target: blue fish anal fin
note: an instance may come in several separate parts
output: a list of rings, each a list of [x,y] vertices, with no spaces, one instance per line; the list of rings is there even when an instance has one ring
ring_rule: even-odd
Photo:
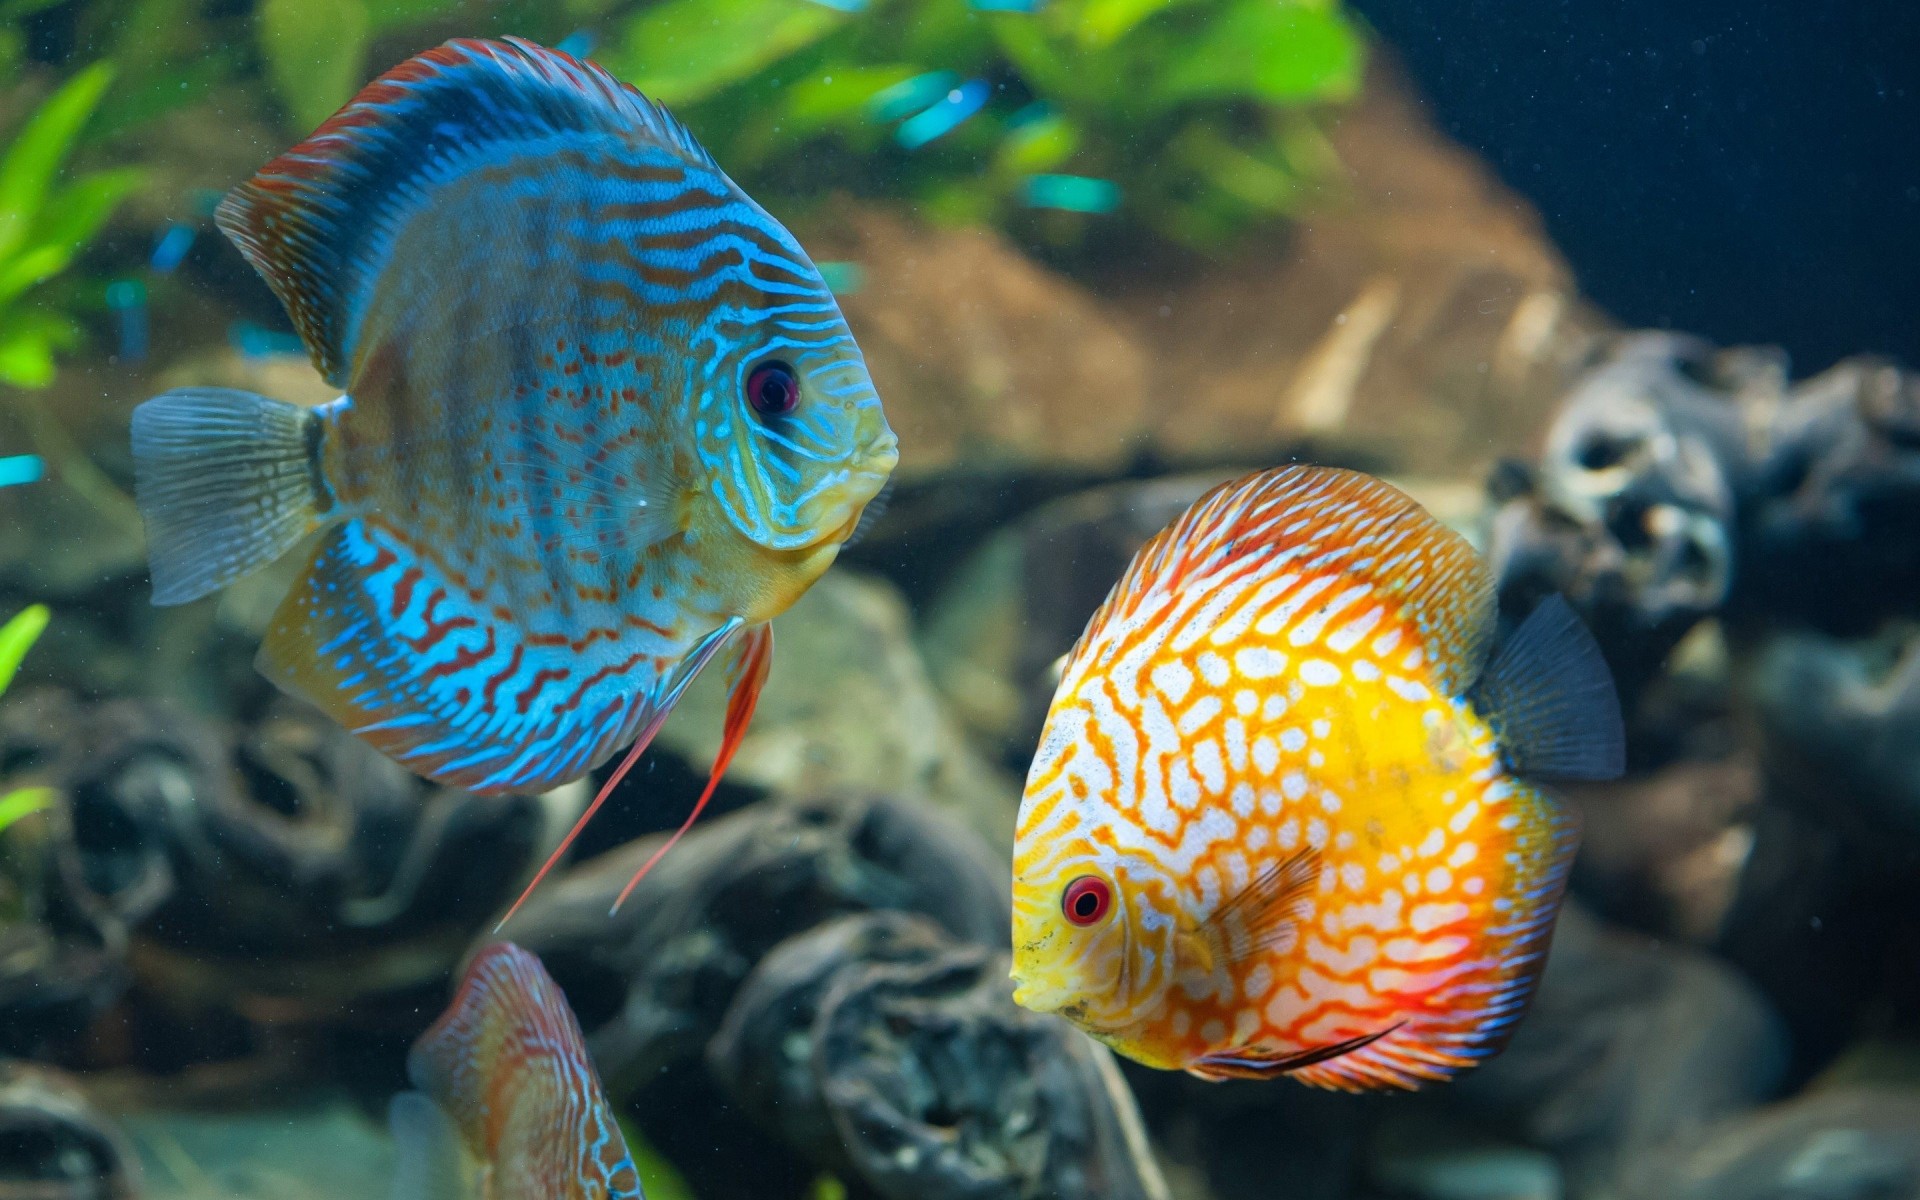
[[[657,659],[637,652],[596,668],[563,644],[539,645],[472,598],[464,584],[395,530],[363,517],[335,525],[318,540],[310,562],[273,617],[256,665],[275,684],[308,701],[409,768],[437,781],[484,792],[545,790],[586,773],[630,737],[637,711],[658,688]]]
[[[389,1128],[398,1148],[391,1200],[463,1200],[473,1193],[472,1179],[476,1173],[454,1124],[427,1096],[410,1090],[396,1095],[389,1106]]]
[[[734,615],[694,645],[675,670],[638,709],[638,731],[620,764],[601,786],[595,796],[493,929],[496,934],[510,921],[559,862],[637,762],[684,691],[734,634],[744,627],[743,619]],[[680,831],[654,854],[639,874],[643,875],[687,828],[707,802],[731,752],[724,740],[722,752],[707,788]],[[771,632],[765,634],[765,653],[771,655]],[[622,902],[639,878],[638,874],[619,898]]]
[[[719,172],[708,155],[672,115],[597,66],[516,38],[503,40],[457,39],[403,62],[370,83],[339,113],[232,191],[217,208],[216,222],[279,296],[325,379],[344,388],[354,359],[354,323],[394,231],[407,215],[433,203],[435,190],[477,166],[553,151],[563,135],[657,148],[686,163]]]
[[[1622,718],[1612,676],[1592,636],[1565,600],[1556,594],[1539,605],[1504,644],[1467,697],[1474,708],[1495,731],[1508,766],[1517,775],[1540,780],[1600,780],[1618,777],[1625,768],[1625,742]]]

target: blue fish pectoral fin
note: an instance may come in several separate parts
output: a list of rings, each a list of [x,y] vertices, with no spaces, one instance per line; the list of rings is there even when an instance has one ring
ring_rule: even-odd
[[[444,783],[484,792],[545,790],[584,775],[631,737],[636,724],[652,719],[645,699],[658,693],[657,661],[641,653],[592,669],[565,644],[538,644],[407,536],[374,519],[358,518],[335,525],[322,535],[304,572],[276,611],[256,661],[261,672],[288,692],[305,699],[415,772]]]
[[[1400,1028],[1401,1022],[1378,1031],[1292,1053],[1268,1056],[1246,1053],[1205,1055],[1188,1068],[1189,1073],[1211,1081],[1230,1079],[1268,1079],[1328,1061],[1361,1050]]]
[[[1510,637],[1469,694],[1469,700],[1497,734],[1507,764],[1518,775],[1541,780],[1601,780],[1620,776],[1625,766],[1624,726],[1610,671],[1594,639],[1567,602],[1556,594],[1540,604]]]
[[[475,1184],[476,1169],[452,1120],[421,1092],[408,1091],[395,1096],[389,1107],[389,1128],[398,1148],[391,1195],[392,1200],[467,1200],[478,1193]]]
[[[561,859],[641,756],[684,691],[734,634],[745,626],[740,617],[732,617],[696,644],[656,695],[642,704],[640,730],[623,760],[598,791],[592,801],[493,929],[496,934],[507,924]],[[711,793],[717,774],[693,812],[696,817]],[[648,861],[649,868],[671,844],[671,840]]]
[[[136,498],[145,524],[155,605],[174,605],[197,599],[279,558],[319,525],[333,500],[321,472],[319,453],[324,427],[321,412],[233,389],[191,388],[172,390],[138,405],[131,422]]]

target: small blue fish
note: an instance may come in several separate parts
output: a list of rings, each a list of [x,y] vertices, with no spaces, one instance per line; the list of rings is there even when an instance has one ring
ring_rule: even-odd
[[[390,1105],[390,1126],[401,1152],[391,1197],[400,1200],[645,1200],[639,1175],[566,1000],[537,958],[514,944],[490,944],[475,957],[450,1008],[415,1044],[408,1061],[409,1077],[419,1090],[400,1094]]]

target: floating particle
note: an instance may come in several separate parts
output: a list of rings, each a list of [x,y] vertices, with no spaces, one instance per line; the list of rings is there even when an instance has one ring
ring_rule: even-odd
[[[36,482],[44,477],[44,463],[40,456],[32,454],[0,457],[0,487],[16,486]]]
[[[879,91],[866,102],[877,121],[890,121],[921,111],[952,91],[959,84],[959,77],[950,71],[934,71],[913,77]]]
[[[555,49],[577,58],[584,58],[590,55],[597,42],[597,37],[591,30],[583,28],[575,31],[556,44]]]
[[[1109,180],[1075,175],[1055,174],[1040,174],[1028,177],[1025,186],[1025,200],[1029,206],[1087,213],[1106,213],[1115,210],[1121,202],[1121,190],[1117,184]]]
[[[164,275],[169,274],[178,268],[196,240],[197,231],[193,225],[176,222],[169,225],[158,239],[150,259],[150,267],[155,272]]]
[[[109,284],[106,290],[105,298],[108,308],[116,313],[118,320],[118,348],[120,361],[128,363],[139,363],[146,358],[149,346],[147,295],[145,285],[137,280],[120,280]]]
[[[864,270],[858,263],[847,261],[828,261],[815,264],[821,276],[835,295],[851,294],[860,290],[864,283]]]
[[[896,132],[896,140],[906,149],[916,149],[946,134],[976,114],[984,107],[990,94],[989,84],[976,79],[951,90],[928,108],[903,122]]]

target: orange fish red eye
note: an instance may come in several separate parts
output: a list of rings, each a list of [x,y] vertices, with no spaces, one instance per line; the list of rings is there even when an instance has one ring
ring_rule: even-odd
[[[1072,881],[1065,890],[1062,901],[1063,913],[1070,922],[1081,927],[1093,925],[1102,919],[1110,909],[1112,900],[1111,888],[1105,880],[1092,876],[1083,876]]]

